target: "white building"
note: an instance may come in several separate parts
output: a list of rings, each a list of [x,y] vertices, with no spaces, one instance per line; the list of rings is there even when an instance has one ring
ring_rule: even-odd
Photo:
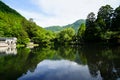
[[[13,37],[14,38],[5,38],[1,37],[0,40],[0,47],[12,46],[16,46],[17,38]]]

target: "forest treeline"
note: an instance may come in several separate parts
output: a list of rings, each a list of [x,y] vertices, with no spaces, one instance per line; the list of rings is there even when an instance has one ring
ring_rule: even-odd
[[[114,10],[110,5],[105,5],[107,6],[102,6],[99,10],[97,16],[97,18],[93,12],[92,12],[89,14],[88,15],[86,20],[86,24],[84,25],[86,25],[86,29],[83,36],[81,37],[84,38],[85,41],[102,41],[119,42],[120,36],[120,6],[118,7]]]
[[[87,17],[86,22],[86,23],[81,24],[76,34],[75,32],[72,28],[66,29],[63,30],[59,32],[57,37],[56,38],[57,41],[61,43],[68,42],[71,44],[78,44],[95,42],[99,43],[99,42],[116,44],[120,43],[120,6],[115,9],[115,10],[109,5],[104,5],[106,6],[102,6],[99,10],[96,16],[94,12],[90,12]]]
[[[1,1],[0,2],[0,37],[16,37],[18,40],[18,44],[26,44],[30,42],[31,41],[33,42],[41,45],[46,44],[52,44],[56,43],[61,44],[73,44],[87,42],[109,42],[120,43],[120,6],[115,9],[115,10],[109,5],[102,6],[99,10],[97,15],[94,14],[94,12],[90,12],[90,15],[89,13],[85,22],[87,22],[80,25],[78,30],[76,34],[76,32],[74,28],[73,30],[73,26],[68,27],[58,32],[53,32],[45,29],[37,25],[31,17],[29,20],[26,19],[16,11],[11,8],[5,4]]]

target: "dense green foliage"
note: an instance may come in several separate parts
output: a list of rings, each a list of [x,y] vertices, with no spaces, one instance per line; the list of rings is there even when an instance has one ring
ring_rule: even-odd
[[[111,29],[113,31],[120,31],[120,22],[119,24],[120,20],[120,6],[117,8],[116,8],[113,14],[112,24]]]
[[[14,13],[14,15],[20,16],[21,18],[21,16],[17,11],[12,9],[8,6],[5,4],[0,0],[0,12],[11,13],[11,14]]]
[[[21,22],[19,21],[23,20],[21,19],[25,17],[23,17],[18,13],[17,12],[6,5],[1,1],[0,2],[0,37],[17,37],[18,38],[18,42],[20,43],[24,43],[28,42],[28,38],[27,31],[26,33],[21,25]]]
[[[62,28],[58,27],[58,28],[60,28],[62,31],[61,30],[58,36],[57,35],[58,41],[63,43],[67,41],[69,42],[69,39],[64,31],[64,29],[70,27],[74,29],[76,33],[76,35],[75,33],[73,38],[73,36],[71,37],[73,42],[73,43],[88,42],[103,42],[107,43],[109,42],[120,43],[120,23],[119,25],[120,19],[120,6],[115,9],[115,10],[109,5],[105,5],[100,8],[98,12],[97,17],[95,16],[94,12],[89,13],[87,17],[86,21],[83,20],[79,20],[72,24],[65,26],[62,27]],[[54,27],[49,27],[52,29],[54,29]],[[57,26],[56,25],[55,30],[57,27]],[[50,29],[48,28],[47,28],[48,30]]]
[[[34,20],[30,21],[32,20],[27,21],[24,19],[23,19],[21,24],[22,24],[23,27],[24,25],[24,30],[27,32],[29,37],[33,42],[41,44],[43,43],[47,44],[45,43],[50,43],[50,40],[54,39],[54,33],[50,32],[52,31],[47,31],[44,29],[36,25],[33,21]]]
[[[16,11],[12,9],[1,1],[0,2],[0,37],[17,37],[18,39],[18,43],[23,44],[25,44],[29,42],[30,41],[43,45],[46,44],[51,44],[52,42],[56,42],[64,44],[65,42],[72,43],[70,42],[74,43],[82,41],[87,42],[102,41],[107,42],[111,41],[113,42],[120,43],[120,23],[119,25],[120,19],[120,6],[118,7],[114,10],[113,9],[110,5],[103,6],[100,8],[96,17],[94,13],[92,12],[89,14],[88,15],[86,21],[82,19],[79,20],[71,24],[64,26],[60,27],[60,26],[47,27],[46,30],[42,28],[35,23],[32,18],[29,20],[27,20]],[[53,33],[54,32],[56,33]]]
[[[120,35],[120,23],[119,25],[120,19],[120,6],[118,7],[114,10],[113,9],[110,5],[105,5],[107,6],[103,6],[99,9],[98,13],[97,18],[96,18],[94,13],[92,12],[89,14],[88,15],[86,21],[86,29],[84,33],[85,34],[81,36],[84,38],[84,41],[91,42],[91,41],[93,42],[97,41],[95,42],[99,41],[110,42],[120,43],[119,41]]]
[[[65,26],[51,26],[44,29],[46,29],[54,32],[58,32],[66,28],[69,28],[70,27],[74,29],[76,33],[77,33],[77,32],[79,28],[82,23],[85,23],[85,20],[83,19],[79,19],[81,20],[78,20],[75,22],[71,24],[69,24]]]
[[[65,28],[65,29],[61,31],[58,33],[57,32],[56,38],[58,42],[59,43],[64,44],[66,42],[71,42],[72,41],[74,36],[75,36],[75,30],[72,28]]]
[[[18,39],[18,43],[21,44],[25,44],[29,42],[30,40],[36,43],[50,43],[50,39],[51,41],[54,37],[54,34],[53,33],[42,28],[35,24],[32,18],[29,21],[27,20],[17,12],[9,7],[10,6],[5,5],[1,0],[0,2],[0,37],[17,37]]]
[[[98,37],[100,31],[99,27],[96,26],[95,19],[95,15],[92,11],[87,17],[86,22],[86,28],[85,32],[84,39],[88,41],[94,40],[95,41],[99,39],[99,35]]]
[[[77,35],[78,40],[83,40],[83,37],[85,33],[86,27],[84,23],[82,24],[81,25],[78,30]]]

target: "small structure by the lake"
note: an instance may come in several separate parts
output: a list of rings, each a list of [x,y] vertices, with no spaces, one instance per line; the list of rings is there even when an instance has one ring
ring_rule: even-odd
[[[0,47],[7,47],[5,46],[11,47],[12,46],[16,46],[17,38],[13,37],[8,38],[2,37],[0,37]]]

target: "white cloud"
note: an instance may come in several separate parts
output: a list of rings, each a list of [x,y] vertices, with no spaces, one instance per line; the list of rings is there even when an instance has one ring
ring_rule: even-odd
[[[22,10],[16,10],[19,12],[28,19],[30,18],[34,18],[33,19],[36,23],[42,27],[47,27],[53,25],[59,25],[64,24],[62,25],[68,24],[68,22],[65,21],[67,20],[59,17],[59,20],[58,17],[49,17],[45,16],[42,14],[34,12]],[[72,21],[73,20],[69,20],[69,23],[72,23],[74,20]]]
[[[43,26],[43,27],[47,26],[56,25],[64,25],[74,22],[76,20],[84,18],[85,19],[88,14],[88,13],[93,12],[97,13],[99,8],[104,5],[109,4],[113,7],[117,7],[119,5],[120,1],[118,0],[30,0],[34,3],[32,4],[36,4],[43,13],[32,12],[26,11],[20,11],[22,14],[28,18],[33,17],[37,24]],[[51,16],[47,16],[49,15],[53,15]],[[47,13],[48,15],[46,15]]]

